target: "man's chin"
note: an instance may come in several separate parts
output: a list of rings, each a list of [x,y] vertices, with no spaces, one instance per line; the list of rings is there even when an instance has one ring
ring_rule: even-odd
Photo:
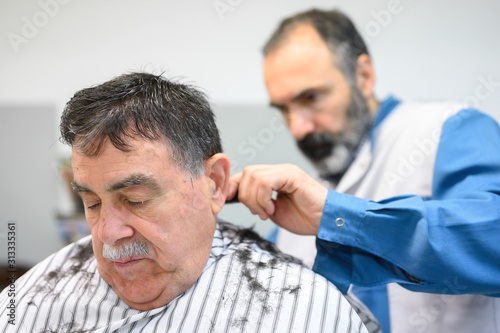
[[[342,146],[337,146],[332,154],[322,159],[318,160],[309,159],[320,176],[325,177],[332,175],[337,175],[344,172],[351,157],[349,152],[347,148]]]
[[[103,278],[113,289],[119,298],[130,307],[141,311],[145,311],[160,307],[172,301],[177,295],[168,295],[167,288],[161,288],[157,282],[156,284],[152,281],[145,281],[148,279],[140,280],[126,280],[116,276],[114,277],[108,277],[109,281],[103,277]]]
[[[124,275],[109,266],[98,266],[98,270],[101,277],[104,281],[112,287],[114,291],[121,300],[129,306],[140,311],[146,311],[166,305],[190,288],[195,282],[200,275],[194,276],[190,279],[180,275],[175,271],[161,271],[157,269],[151,269],[150,266],[142,264],[143,271],[139,273],[133,270],[133,274],[128,275]],[[135,263],[130,264],[135,265]]]
[[[143,272],[141,276],[135,272],[129,276],[120,274],[124,272],[117,272],[109,267],[98,266],[98,270],[101,277],[107,284],[111,286],[120,299],[129,306],[135,309],[143,311],[154,309],[168,303],[171,300],[163,300],[164,296],[161,295],[165,292],[162,288],[159,288],[159,283],[153,283],[152,276],[149,276]]]
[[[317,161],[321,161],[328,158],[332,153],[333,147],[330,146],[326,147],[312,147],[310,148],[302,147],[298,145],[299,149],[304,156],[313,162]]]
[[[132,308],[141,311],[147,311],[164,306],[173,300],[175,298],[169,299],[165,299],[161,296],[151,299],[150,298],[144,299],[140,297],[129,296],[124,294],[120,294],[115,290],[120,299],[126,304]]]

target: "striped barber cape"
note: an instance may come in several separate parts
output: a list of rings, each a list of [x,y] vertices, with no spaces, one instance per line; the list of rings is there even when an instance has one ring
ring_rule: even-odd
[[[252,231],[219,221],[215,232],[211,254],[204,271],[195,284],[168,304],[149,311],[135,310],[124,303],[98,273],[90,236],[68,246],[44,260],[15,282],[16,298],[9,297],[7,287],[0,295],[0,332],[7,332],[166,332],[368,332],[359,315],[337,289],[325,279],[303,266],[295,259],[276,250],[273,244],[264,241]],[[14,312],[8,306],[13,300],[15,305]]]

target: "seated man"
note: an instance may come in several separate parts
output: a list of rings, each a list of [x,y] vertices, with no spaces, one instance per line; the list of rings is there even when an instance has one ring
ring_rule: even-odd
[[[61,131],[63,141],[72,146],[73,186],[83,200],[91,235],[55,253],[16,281],[16,295],[13,299],[5,289],[0,296],[0,331],[5,332],[181,332],[261,331],[266,332],[368,332],[360,317],[336,288],[322,277],[305,268],[293,258],[280,253],[252,232],[217,220],[216,215],[223,207],[227,193],[230,167],[228,157],[223,154],[213,114],[204,96],[192,87],[168,81],[161,77],[137,73],[122,76],[98,86],[77,92],[67,105],[62,116]]]

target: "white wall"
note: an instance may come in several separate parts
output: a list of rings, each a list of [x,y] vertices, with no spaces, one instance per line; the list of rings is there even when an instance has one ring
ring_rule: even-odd
[[[500,19],[500,2],[493,0],[398,0],[355,1],[297,0],[188,0],[184,1],[158,0],[133,1],[129,0],[32,0],[14,1],[0,0],[0,105],[51,104],[60,110],[76,90],[104,81],[125,71],[146,69],[157,72],[164,71],[167,76],[185,77],[185,81],[201,86],[209,95],[219,116],[224,142],[241,142],[266,127],[270,118],[261,120],[257,114],[251,129],[248,122],[238,123],[239,115],[248,114],[249,109],[266,112],[267,97],[261,78],[261,46],[282,17],[310,7],[328,8],[337,7],[349,14],[368,41],[378,77],[377,94],[381,99],[391,93],[406,99],[433,100],[455,100],[472,104],[500,119]],[[259,162],[277,154],[301,163],[285,132],[276,133],[276,139],[252,160],[236,156],[242,164]],[[59,155],[68,151],[61,146],[55,145]],[[0,211],[0,224],[8,223]],[[284,141],[285,148],[279,145],[282,136]],[[245,126],[245,134],[241,133],[240,126]],[[57,112],[53,123],[58,124]],[[234,119],[231,123],[222,119]]]
[[[124,71],[145,68],[164,70],[168,75],[183,76],[205,88],[215,103],[266,104],[266,94],[262,84],[260,48],[280,18],[293,12],[314,6],[322,8],[338,7],[351,15],[369,43],[379,78],[378,91],[380,96],[392,92],[406,98],[460,100],[473,93],[481,78],[492,74],[496,81],[500,81],[500,70],[498,62],[500,54],[500,2],[493,0],[416,0],[340,1],[240,0],[133,1],[129,0],[41,0],[2,1],[0,5],[0,74],[0,101],[56,101],[61,107],[75,91],[83,87],[103,81]],[[19,44],[15,53],[7,35],[11,33],[21,36],[25,21],[45,24],[24,44]],[[500,95],[496,90],[494,96],[480,103],[484,110],[494,112]],[[53,17],[43,20],[44,12],[40,3],[58,4]],[[226,11],[219,16],[214,7],[216,3],[234,4],[231,11]],[[391,17],[376,14],[390,9],[394,3],[399,3]]]
[[[56,131],[53,119],[56,112],[53,105],[18,105],[16,106],[0,106],[0,145],[1,159],[0,172],[1,176],[0,197],[0,265],[6,265],[8,258],[14,256],[16,267],[28,266],[45,258],[49,253],[53,252],[62,246],[55,221],[58,180],[57,176],[56,153],[53,145],[56,140]],[[13,228],[6,230],[9,223],[13,223]],[[31,134],[23,136],[23,131]]]

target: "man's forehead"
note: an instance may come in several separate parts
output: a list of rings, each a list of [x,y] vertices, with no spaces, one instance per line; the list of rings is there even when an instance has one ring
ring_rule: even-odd
[[[287,34],[285,41],[296,43],[314,43],[325,44],[322,38],[316,28],[310,24],[305,23],[296,26],[290,29],[290,30]]]
[[[287,101],[306,90],[324,85],[326,74],[332,70],[337,70],[333,55],[330,50],[313,27],[305,24],[293,28],[285,40],[281,43],[273,50],[268,53],[264,61],[264,78],[273,103],[279,104]]]
[[[128,134],[118,136],[113,139],[106,135],[97,137],[93,141],[92,138],[76,136],[71,148],[73,152],[77,152],[89,157],[96,157],[108,152],[112,152],[116,150],[124,152],[132,152],[135,150],[142,150],[145,145],[152,147],[159,147],[162,149],[171,150],[171,145],[169,140],[161,135],[159,138],[150,138],[140,134],[133,134],[132,129],[130,129]]]
[[[95,154],[89,154],[80,147],[77,141],[72,148],[72,161],[76,161],[80,163],[90,164],[95,163],[107,163],[115,161],[128,161],[137,160],[146,165],[153,162],[160,162],[166,164],[175,164],[170,146],[166,139],[155,140],[134,136],[122,140],[127,145],[124,147],[117,147],[107,137],[104,141],[99,151]]]
[[[136,140],[132,144],[131,142],[129,151],[122,151],[113,146],[109,141],[103,145],[103,149],[96,156],[89,156],[83,153],[74,146],[72,152],[72,162],[74,178],[75,183],[85,187],[98,181],[100,189],[112,189],[127,188],[136,185],[141,185],[154,187],[163,181],[168,181],[169,177],[175,177],[182,172],[177,164],[173,159],[169,150],[164,143],[155,141]]]
[[[273,53],[286,53],[313,52],[325,51],[330,53],[327,45],[316,29],[312,25],[304,23],[291,28],[286,33],[281,41],[277,43],[275,47],[270,50],[266,56],[273,55]]]

